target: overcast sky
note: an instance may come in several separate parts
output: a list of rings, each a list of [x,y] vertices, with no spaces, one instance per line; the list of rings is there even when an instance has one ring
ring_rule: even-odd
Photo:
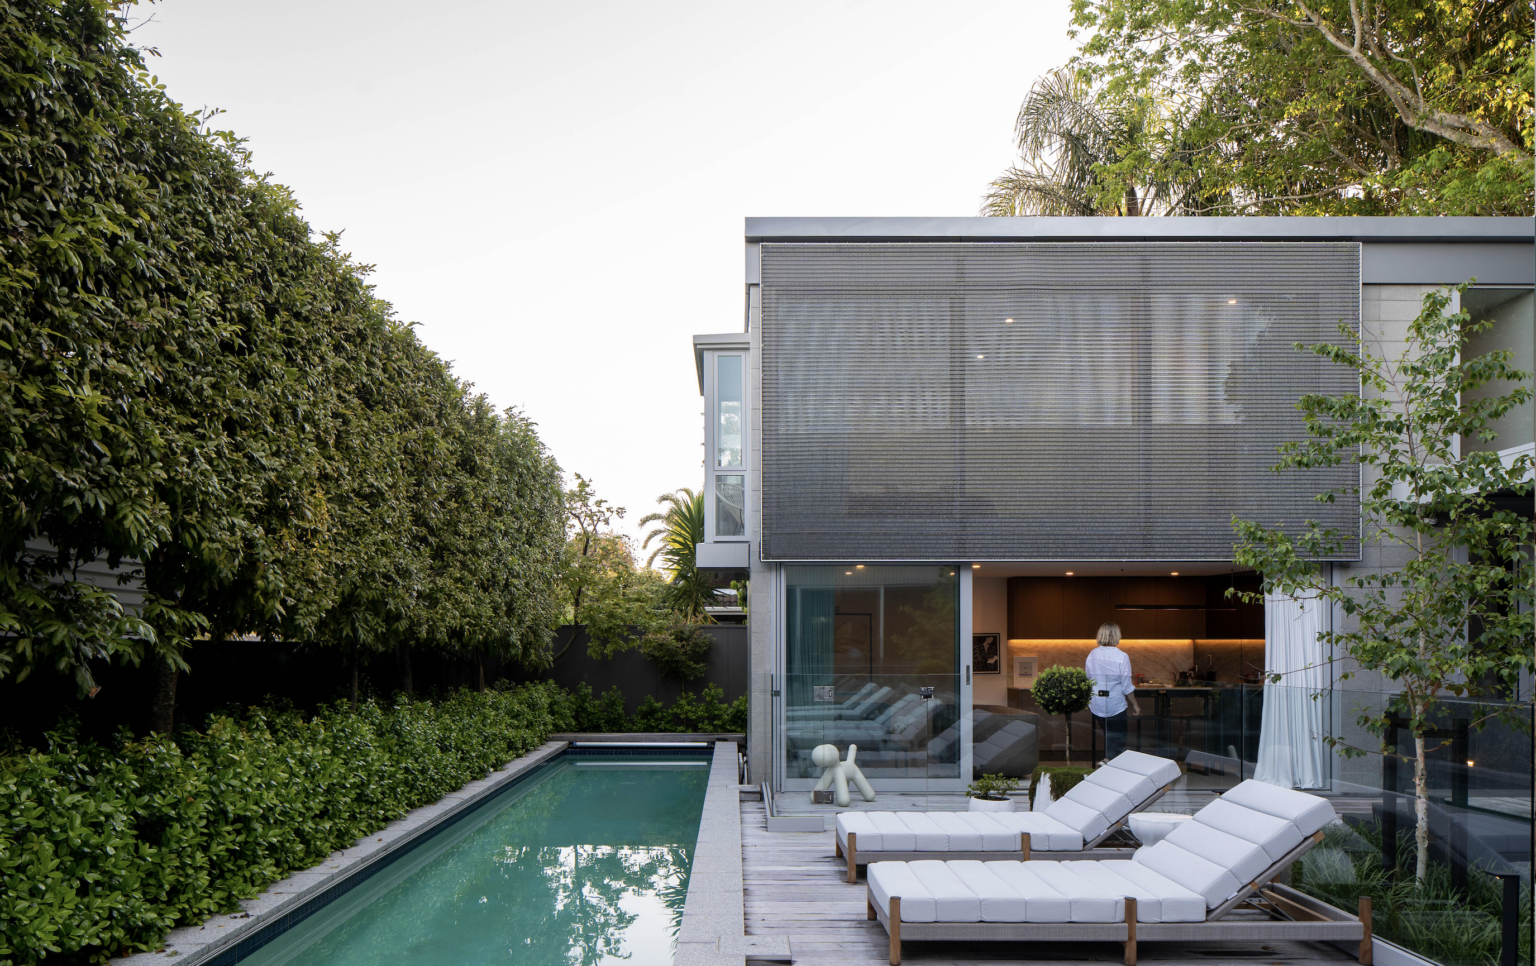
[[[344,230],[345,249],[376,268],[376,291],[480,392],[530,415],[564,470],[590,476],[601,495],[629,508],[628,531],[663,491],[702,484],[702,409],[690,351],[693,333],[741,331],[743,320],[743,219],[748,216],[973,215],[988,182],[1012,161],[1011,122],[1032,80],[1070,57],[1066,0],[983,2],[476,2],[405,3],[394,0],[167,0],[139,7],[135,42],[161,51],[149,66],[187,108],[222,108],[218,124],[248,139],[257,167],[293,189],[315,230]]]

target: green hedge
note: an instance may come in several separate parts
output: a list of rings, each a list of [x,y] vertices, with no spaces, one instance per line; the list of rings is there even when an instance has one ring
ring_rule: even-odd
[[[537,747],[557,726],[568,727],[570,697],[551,682],[480,693],[460,691],[437,703],[401,700],[390,707],[365,702],[354,714],[339,704],[307,719],[295,713],[252,709],[242,717],[214,716],[205,731],[140,739],[124,734],[109,747],[77,740],[68,730],[53,733],[48,750],[14,751],[0,758],[0,965],[104,961],[114,955],[156,948],[169,930],[223,912],[294,871],[310,868],[331,853]]]
[[[697,699],[686,691],[669,707],[648,694],[632,716],[625,713],[623,693],[614,686],[598,698],[587,684],[582,683],[569,696],[563,708],[571,731],[593,733],[745,733],[748,707],[746,695],[726,705],[723,691],[715,684],[708,685]]]

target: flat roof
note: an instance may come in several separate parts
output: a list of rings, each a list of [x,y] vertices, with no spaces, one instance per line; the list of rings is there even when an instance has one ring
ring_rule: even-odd
[[[838,241],[1196,241],[1335,240],[1386,243],[1532,243],[1536,238],[1536,219],[1525,217],[1298,217],[875,217],[748,217],[744,226],[747,242]]]

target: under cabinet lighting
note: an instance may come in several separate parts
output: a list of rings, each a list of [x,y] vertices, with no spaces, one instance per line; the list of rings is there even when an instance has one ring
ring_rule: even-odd
[[[976,563],[971,565],[973,570],[974,569],[979,569],[982,565],[978,563]]]

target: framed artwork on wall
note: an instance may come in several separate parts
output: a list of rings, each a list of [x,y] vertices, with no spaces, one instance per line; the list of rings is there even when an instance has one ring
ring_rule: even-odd
[[[1001,674],[1003,670],[1000,651],[1001,633],[978,633],[973,635],[973,657],[972,666],[974,674]]]

